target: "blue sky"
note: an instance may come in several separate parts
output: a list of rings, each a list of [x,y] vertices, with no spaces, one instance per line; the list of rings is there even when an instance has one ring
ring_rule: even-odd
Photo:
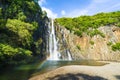
[[[83,15],[92,15],[96,14],[100,12],[109,12],[116,11],[120,10],[120,0],[40,0],[39,3],[39,4],[42,8],[44,10],[47,12],[48,16],[53,18],[60,17],[75,17]]]

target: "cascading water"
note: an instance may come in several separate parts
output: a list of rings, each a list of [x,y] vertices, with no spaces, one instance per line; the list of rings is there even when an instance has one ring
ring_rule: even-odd
[[[49,23],[49,53],[50,55],[48,59],[49,60],[72,60],[72,58],[69,51],[67,51],[67,58],[63,59],[62,58],[62,56],[58,50],[58,44],[57,46],[58,43],[56,39],[55,31],[54,27],[54,23],[53,19],[51,19],[51,23]]]
[[[52,21],[51,25],[49,22],[49,34],[50,32],[49,37],[49,48],[50,58],[49,56],[48,60],[60,60],[60,56],[61,56],[57,49],[58,49],[57,44],[55,33],[54,26],[53,18],[52,20]]]
[[[69,51],[67,51],[68,59],[68,60],[72,60],[72,58]]]

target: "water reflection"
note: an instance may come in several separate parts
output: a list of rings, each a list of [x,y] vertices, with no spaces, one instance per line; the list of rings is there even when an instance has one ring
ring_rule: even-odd
[[[57,61],[48,60],[46,61],[41,65],[39,65],[37,72],[36,72],[32,75],[35,75],[47,72],[55,69],[63,66],[70,65],[81,65],[94,66],[102,66],[106,64],[106,63],[99,62],[91,60],[87,60],[73,61],[63,61],[65,60]],[[39,71],[38,72],[38,70],[39,70]]]

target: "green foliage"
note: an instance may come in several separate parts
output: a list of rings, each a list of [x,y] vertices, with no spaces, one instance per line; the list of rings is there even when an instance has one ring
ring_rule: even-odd
[[[8,19],[7,22],[6,27],[10,30],[16,33],[20,30],[26,29],[27,30],[31,32],[35,30],[38,26],[37,27],[37,23],[33,22],[33,25],[29,23],[26,23],[16,19]]]
[[[37,42],[35,42],[36,47],[39,48],[39,46],[42,42],[42,41],[41,37]]]
[[[93,45],[94,45],[94,41],[90,41],[90,44]]]
[[[120,27],[120,22],[115,25],[119,27]]]
[[[105,38],[105,34],[101,32],[99,34],[101,37]]]
[[[89,31],[90,32],[86,33],[92,37],[96,35],[99,35],[104,38],[105,36],[103,33],[96,29],[95,30]]]
[[[74,27],[71,23],[72,23],[72,19],[70,18],[59,18],[61,19],[58,18],[57,20],[61,25],[62,23],[62,27],[63,26],[69,30],[71,30],[69,31],[73,30],[73,26]]]
[[[32,57],[32,52],[31,51],[20,48],[15,48],[9,45],[3,44],[0,43],[0,61],[4,62],[4,64],[13,64],[13,62],[17,64],[17,61],[20,62],[23,60],[24,60],[29,57]]]
[[[80,45],[75,46],[80,50],[81,50],[81,49]]]
[[[120,42],[117,43],[113,45],[112,46],[112,50],[114,51],[118,51],[116,50],[120,51]]]
[[[34,1],[26,1],[27,6],[30,11],[32,11],[32,13],[36,13],[39,7],[35,5],[37,4],[34,3]]]
[[[107,45],[110,46],[114,43],[111,42],[108,42]]]
[[[42,42],[42,39],[41,38],[39,39],[35,42],[36,50],[36,54],[40,54],[40,50],[41,52],[40,47],[40,46]]]
[[[82,32],[79,30],[77,30],[73,33],[75,34],[81,37],[82,37]]]
[[[29,59],[32,56],[36,57],[36,55],[33,54],[36,54],[38,52],[40,53],[37,55],[41,56],[42,54],[40,51],[44,45],[43,44],[41,48],[42,38],[44,38],[40,35],[42,35],[46,32],[44,31],[43,31],[46,20],[48,20],[46,12],[44,15],[40,7],[37,2],[39,1],[37,0],[1,0],[0,3],[0,64],[8,63],[12,63],[14,64],[18,63],[22,61],[25,62],[29,62],[25,59]]]
[[[33,27],[32,30],[34,30],[34,31],[38,29],[38,23],[34,21],[35,22],[32,22]]]
[[[25,21],[26,19],[26,17],[24,13],[22,12],[18,13],[17,16],[18,20]]]
[[[11,45],[14,43],[12,40],[10,40],[9,36],[3,33],[1,33],[0,36],[0,43],[2,43],[6,44],[7,43]]]
[[[103,13],[100,13],[93,16],[82,16],[74,18],[58,18],[56,19],[56,23],[58,23],[62,26],[63,26],[69,30],[72,31],[76,32],[74,33],[76,34],[80,36],[81,36],[82,33],[85,33],[90,32],[88,33],[92,38],[94,35],[98,35],[98,34],[104,38],[106,36],[101,32],[96,29],[100,27],[100,26],[113,25],[118,25],[116,26],[120,27],[120,11],[116,11],[118,12]]]
[[[11,18],[15,17],[18,13],[20,10],[21,12],[20,6],[22,5],[21,1],[17,0],[13,0],[15,1],[9,1],[9,4],[12,4],[7,6],[9,7],[5,7],[6,10],[4,12],[4,17],[7,18]],[[6,3],[7,3],[7,2],[6,1]],[[18,7],[18,5],[19,5],[19,6]]]
[[[31,34],[36,28],[36,26],[34,26],[31,24],[23,22],[19,20],[13,19],[8,19],[6,25],[6,27],[9,31],[13,32],[18,36],[15,38],[18,38],[20,43],[24,46],[30,46],[30,45],[32,41],[32,34]]]
[[[0,29],[3,29],[4,28],[6,24],[6,20],[4,19],[0,19]]]

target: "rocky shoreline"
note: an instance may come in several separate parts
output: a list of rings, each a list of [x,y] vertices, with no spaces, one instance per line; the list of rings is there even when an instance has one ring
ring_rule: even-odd
[[[120,80],[120,63],[118,62],[107,62],[110,63],[103,66],[87,66],[79,65],[81,66],[75,65],[61,67],[55,70],[39,75],[31,77],[29,80]]]

